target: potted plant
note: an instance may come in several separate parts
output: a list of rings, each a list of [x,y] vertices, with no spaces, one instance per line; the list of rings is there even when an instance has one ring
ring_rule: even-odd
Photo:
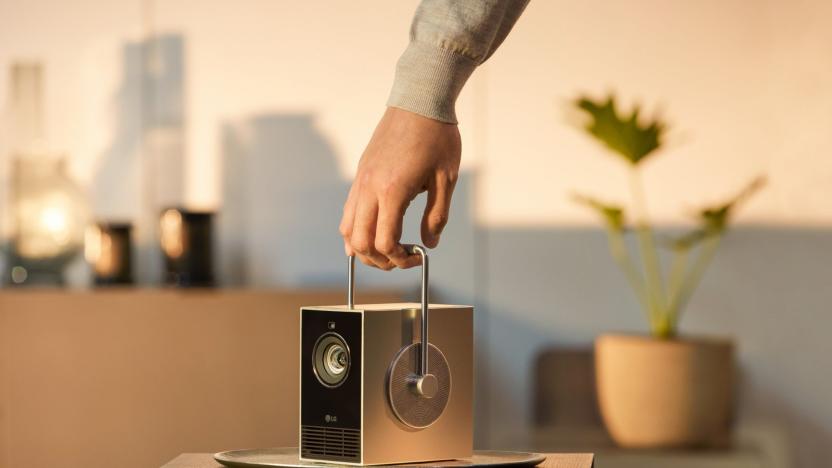
[[[627,116],[618,114],[614,95],[601,100],[581,96],[574,104],[578,111],[588,117],[583,130],[628,165],[632,201],[629,209],[584,195],[575,196],[576,201],[598,212],[605,222],[611,254],[634,291],[649,324],[650,335],[604,334],[597,338],[595,344],[596,381],[600,409],[605,425],[613,439],[621,446],[647,448],[714,445],[727,442],[733,413],[734,350],[732,340],[679,336],[678,327],[682,313],[716,251],[730,219],[740,204],[763,185],[763,178],[757,178],[727,202],[698,211],[698,227],[676,237],[658,237],[649,219],[640,174],[645,162],[656,154],[663,144],[667,126],[658,118],[642,121],[638,105]],[[671,258],[667,271],[662,267],[660,247],[665,247]],[[631,232],[634,238],[634,255],[626,240]]]

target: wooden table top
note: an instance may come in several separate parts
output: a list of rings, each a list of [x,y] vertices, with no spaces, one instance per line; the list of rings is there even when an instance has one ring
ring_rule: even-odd
[[[543,468],[592,468],[594,459],[593,454],[545,453],[546,459],[543,463],[537,466]],[[180,455],[160,468],[225,468],[213,459],[213,454],[201,453],[188,453]]]

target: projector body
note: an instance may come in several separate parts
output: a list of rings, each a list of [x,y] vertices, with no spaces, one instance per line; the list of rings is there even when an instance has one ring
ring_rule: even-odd
[[[437,384],[425,393],[415,392],[410,377],[418,368],[421,345],[421,305],[416,303],[346,306],[305,307],[300,310],[300,417],[299,443],[301,460],[360,465],[410,463],[472,457],[473,440],[473,307],[431,304],[428,308],[430,315],[428,372]]]

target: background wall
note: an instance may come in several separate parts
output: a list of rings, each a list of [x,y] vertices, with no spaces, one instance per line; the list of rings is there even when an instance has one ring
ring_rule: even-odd
[[[826,333],[830,328],[832,241],[832,136],[832,5],[824,1],[576,1],[533,1],[504,45],[470,82],[459,103],[465,170],[454,200],[452,221],[434,258],[434,286],[448,299],[477,305],[479,445],[496,445],[529,426],[533,358],[547,346],[588,346],[597,332],[645,329],[635,301],[608,257],[604,238],[593,217],[567,200],[572,190],[627,201],[624,167],[568,124],[567,101],[578,93],[617,90],[627,103],[641,102],[667,116],[673,124],[671,146],[645,169],[650,213],[669,229],[684,224],[694,208],[730,195],[754,175],[766,174],[770,184],[745,207],[692,304],[683,324],[685,331],[736,336],[743,370],[740,420],[774,420],[787,425],[803,465],[830,454],[832,435],[832,380],[826,359],[832,352]],[[88,187],[95,216],[134,219],[141,230],[141,279],[154,281],[153,221],[161,205],[173,204],[220,209],[220,273],[229,285],[278,286],[342,283],[344,265],[336,229],[349,180],[386,99],[396,59],[404,48],[415,1],[297,2],[142,1],[138,0],[63,2],[36,0],[27,3],[0,1],[0,67],[20,58],[42,59],[47,67],[48,134],[53,147],[70,155],[74,175]],[[360,285],[416,285],[412,273],[387,274],[361,269]],[[3,185],[8,183],[9,138],[0,138]],[[405,238],[416,239],[419,207],[412,208]],[[0,89],[6,89],[6,73],[0,75]],[[87,277],[79,266],[76,283]]]

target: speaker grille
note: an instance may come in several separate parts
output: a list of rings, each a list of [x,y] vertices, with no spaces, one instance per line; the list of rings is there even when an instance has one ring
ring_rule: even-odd
[[[360,462],[360,430],[342,428],[304,425],[301,428],[301,456],[305,458],[320,459],[339,461]]]
[[[418,395],[411,390],[409,382],[417,374],[421,343],[413,343],[403,348],[395,358],[389,370],[388,381],[388,397],[391,408],[400,421],[413,428],[420,429],[430,426],[441,416],[449,400],[451,389],[451,375],[447,361],[443,353],[433,344],[429,344],[428,372],[436,377],[438,384],[437,394],[432,398],[426,398]]]

